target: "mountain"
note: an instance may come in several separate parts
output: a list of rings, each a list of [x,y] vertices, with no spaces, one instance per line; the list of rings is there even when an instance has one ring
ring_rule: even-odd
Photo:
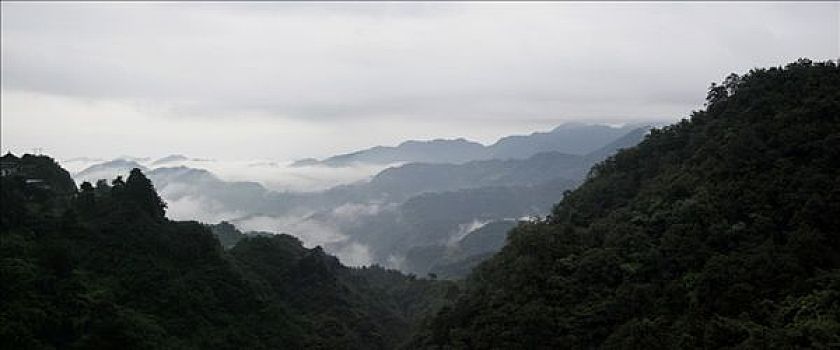
[[[209,223],[225,220],[240,227],[289,233],[302,238],[307,243],[323,245],[327,251],[338,255],[345,261],[358,263],[373,262],[425,276],[434,265],[453,262],[443,252],[448,241],[459,232],[461,227],[477,220],[482,222],[546,214],[558,196],[580,183],[591,165],[620,146],[637,142],[648,129],[640,128],[630,131],[623,137],[588,155],[581,156],[556,153],[541,153],[526,159],[488,160],[454,164],[413,163],[384,170],[368,181],[339,186],[320,192],[294,193],[270,191],[256,182],[237,182],[223,181],[208,171],[184,166],[155,168],[147,173],[164,199],[168,202],[170,218],[189,218]],[[360,246],[367,251],[369,257],[360,262],[345,252]],[[414,248],[438,251],[439,260],[411,253]],[[328,242],[320,238],[328,235],[332,237]]]
[[[291,211],[299,213],[330,209],[349,203],[386,202],[401,202],[415,195],[432,192],[451,191],[488,186],[509,186],[532,185],[562,177],[573,181],[582,178],[591,164],[616,151],[608,145],[599,150],[599,155],[570,155],[554,152],[539,154],[523,159],[471,161],[457,164],[433,163],[412,163],[386,169],[380,172],[369,181],[361,181],[353,184],[336,186],[328,190],[312,192],[273,192],[256,182],[241,181],[235,182],[222,180],[207,170],[183,166],[168,166],[186,157],[178,155],[169,156],[152,163],[152,170],[132,160],[118,159],[93,165],[75,174],[77,182],[111,178],[118,175],[127,175],[131,168],[139,168],[150,177],[166,200],[172,202],[171,212],[178,217],[189,217],[208,221],[230,220],[251,214],[284,215]],[[630,131],[624,138],[632,134],[644,129],[636,129]],[[416,142],[405,142],[406,148]]]
[[[79,172],[74,175],[74,178],[80,181],[87,181],[93,183],[101,179],[110,179],[117,175],[127,176],[131,169],[138,168],[147,173],[149,169],[142,165],[135,160],[124,159],[120,158],[105,162],[92,165]]]
[[[206,226],[220,242],[221,246],[225,249],[233,248],[238,242],[251,237],[270,237],[274,235],[273,233],[260,231],[255,231],[241,232],[233,225],[225,221],[221,221],[220,223],[207,225]]]
[[[174,155],[171,155],[163,157],[152,162],[152,165],[163,165],[165,164],[181,162],[190,160],[191,159],[183,155],[177,154]]]
[[[487,253],[494,253],[499,251],[503,247],[507,237],[507,233],[512,229],[516,227],[518,221],[512,220],[502,220],[488,223],[477,229],[470,232],[457,242],[455,246],[459,254],[463,256],[469,256]]]
[[[414,341],[411,347],[435,349],[544,348],[700,349],[739,348],[758,349],[830,348],[840,342],[840,182],[840,69],[836,62],[818,63],[802,60],[781,68],[755,69],[743,76],[732,75],[710,89],[705,110],[693,112],[690,119],[651,132],[644,141],[596,165],[583,185],[564,196],[546,219],[521,225],[510,233],[505,248],[473,271],[457,304],[443,309]]]
[[[206,199],[224,201],[226,207],[243,209],[258,208],[263,199],[269,191],[257,182],[225,181],[221,180],[207,170],[180,166],[176,167],[169,167],[157,168],[149,172],[149,176],[162,193],[166,193],[166,197],[172,200],[179,200],[185,196],[190,196],[201,193]]]
[[[606,159],[622,149],[633,147],[640,143],[650,131],[653,127],[647,126],[639,127],[631,130],[617,139],[585,155],[585,157],[589,163],[593,165]]]
[[[492,145],[487,147],[492,159],[518,159],[527,158],[539,153],[550,152],[557,152],[576,155],[584,155],[597,150],[625,135],[632,130],[642,127],[641,125],[629,125],[621,127],[614,127],[603,125],[590,125],[575,123],[568,123],[559,126],[548,132],[536,132],[529,135],[521,135],[509,136],[502,138]]]
[[[466,277],[475,266],[488,259],[494,254],[501,250],[506,241],[507,233],[518,224],[516,220],[499,220],[497,221],[484,222],[474,221],[480,226],[470,231],[467,231],[465,236],[457,241],[444,244],[417,246],[408,250],[404,264],[404,270],[424,275],[428,274],[438,278],[451,279],[460,279]]]
[[[472,161],[494,159],[524,159],[540,153],[555,152],[576,155],[583,155],[592,152],[617,139],[641,125],[630,125],[622,127],[613,127],[601,125],[590,125],[570,123],[562,125],[548,132],[538,132],[527,135],[507,136],[488,147],[462,138],[451,140],[439,139],[428,141],[406,141],[395,147],[380,146],[345,154],[330,157],[320,161],[313,158],[307,158],[295,162],[292,166],[313,166],[318,165],[340,167],[363,163],[381,164],[408,163],[451,163],[458,164]]]
[[[228,226],[226,230],[238,241],[226,251],[208,227],[196,222],[167,220],[163,212],[164,206],[148,178],[137,168],[124,180],[114,180],[111,185],[83,183],[78,191],[65,192],[24,181],[26,177],[3,173],[0,194],[4,210],[0,211],[0,273],[0,343],[11,349],[52,348],[165,348],[191,349],[224,348],[390,349],[398,347],[418,328],[420,320],[458,293],[454,283],[421,279],[378,267],[348,268],[318,247],[306,249],[297,238],[287,235],[244,234]],[[25,155],[21,159],[37,161],[40,174],[62,174],[54,183],[72,184],[69,174],[48,157]]]
[[[363,193],[367,196],[388,201],[400,201],[422,193],[451,191],[492,186],[527,186],[540,184],[557,179],[565,179],[573,182],[583,179],[592,165],[621,149],[634,145],[640,141],[648,131],[650,127],[640,127],[628,131],[617,139],[585,155],[576,155],[553,152],[538,153],[524,159],[495,159],[471,161],[459,164],[437,163],[411,163],[385,169],[377,174],[368,182],[342,186],[326,191],[327,194],[350,196],[354,193]]]
[[[366,187],[376,193],[386,193],[397,198],[429,192],[437,192],[491,186],[530,185],[541,183],[557,178],[572,179],[582,178],[587,169],[582,157],[553,152],[539,154],[527,159],[496,160],[474,161],[462,164],[412,163],[382,171],[372,178]]]
[[[431,162],[458,163],[483,158],[485,153],[484,146],[478,143],[462,139],[451,140],[439,139],[428,141],[406,141],[394,147],[379,146],[351,153],[338,155],[319,161],[309,158],[298,161],[292,166],[317,165],[322,165],[335,167],[348,166],[359,163],[389,164],[403,162]]]
[[[313,166],[317,166],[321,164],[321,162],[315,158],[306,158],[297,160],[292,163],[292,166],[297,167]]]
[[[412,248],[444,244],[459,231],[459,227],[475,221],[488,221],[547,214],[558,195],[578,185],[593,162],[585,156],[545,153],[525,159],[474,161],[462,164],[435,164],[413,163],[384,170],[367,182],[339,186],[323,192],[303,194],[274,194],[268,197],[258,197],[244,206],[262,202],[267,206],[258,212],[262,218],[283,223],[272,226],[300,236],[319,236],[320,232],[306,232],[315,227],[320,228],[328,227],[347,237],[333,244],[324,244],[327,251],[338,252],[349,245],[361,244],[369,251],[370,261],[424,276],[437,261],[429,258],[415,259],[408,254]],[[234,225],[245,225],[254,218],[243,214],[242,218],[229,218]],[[298,217],[293,224],[287,224],[290,213]],[[365,208],[349,214],[346,208]]]
[[[358,215],[349,219],[344,215],[328,212],[308,219],[336,226],[354,242],[365,245],[369,250],[373,262],[396,267],[403,271],[424,275],[442,258],[445,244],[458,239],[471,224],[535,215],[540,215],[549,211],[556,198],[565,191],[574,188],[575,182],[559,179],[534,186],[519,186],[485,187],[445,192],[431,193],[415,196],[397,205],[383,208],[369,215]],[[436,257],[411,257],[410,251],[415,248],[432,249],[427,246],[434,246]]]

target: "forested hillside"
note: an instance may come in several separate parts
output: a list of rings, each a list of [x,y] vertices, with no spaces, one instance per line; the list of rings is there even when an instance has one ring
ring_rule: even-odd
[[[454,306],[445,308],[415,341],[414,347],[444,349],[533,349],[604,348],[619,349],[752,348],[759,349],[832,348],[840,346],[840,119],[840,70],[835,62],[818,63],[802,60],[782,68],[756,69],[742,76],[732,75],[710,89],[705,110],[692,113],[690,119],[652,132],[639,146],[625,150],[594,167],[584,185],[566,195],[545,220],[516,227],[503,250],[473,272],[464,293]]]
[[[74,349],[266,349],[289,348],[342,349],[389,349],[397,347],[413,332],[421,317],[440,307],[448,297],[457,296],[457,287],[449,282],[425,280],[376,267],[349,269],[319,248],[305,249],[299,240],[289,235],[244,235],[236,231],[228,232],[224,242],[239,241],[227,252],[207,226],[194,222],[174,222],[165,218],[165,206],[144,174],[137,168],[126,178],[96,184],[83,183],[77,192],[69,175],[48,157],[28,155],[20,158],[3,157],[27,164],[22,171],[2,177],[0,223],[0,344],[9,349],[69,348]]]

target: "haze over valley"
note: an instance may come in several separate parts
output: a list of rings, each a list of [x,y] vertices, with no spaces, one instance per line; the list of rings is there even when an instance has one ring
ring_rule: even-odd
[[[240,230],[291,234],[301,239],[307,247],[322,246],[346,264],[354,266],[377,264],[423,275],[433,271],[438,264],[464,262],[474,265],[481,260],[474,254],[462,256],[454,248],[461,239],[490,223],[509,222],[546,215],[556,197],[580,183],[590,166],[620,149],[636,145],[651,126],[643,123],[614,126],[573,123],[525,135],[509,135],[487,146],[463,139],[418,141],[409,140],[392,147],[379,146],[325,158],[280,162],[270,160],[228,161],[171,155],[159,158],[126,156],[111,160],[77,158],[60,161],[72,174],[78,184],[129,175],[130,169],[139,168],[147,174],[167,204],[167,217],[176,220],[197,220],[208,224],[231,223]],[[505,237],[497,235],[481,253],[485,255],[501,248]]]

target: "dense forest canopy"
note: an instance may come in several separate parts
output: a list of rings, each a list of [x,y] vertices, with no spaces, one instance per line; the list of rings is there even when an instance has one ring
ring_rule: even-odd
[[[840,70],[835,62],[817,63],[801,60],[781,68],[755,69],[742,76],[732,75],[710,89],[706,109],[692,113],[691,118],[653,132],[639,145],[621,152],[594,167],[584,185],[568,193],[546,219],[515,228],[502,251],[472,273],[465,292],[454,306],[444,308],[413,345],[417,347],[486,349],[493,348],[551,349],[566,348],[678,349],[683,348],[828,348],[840,345],[840,201]]]

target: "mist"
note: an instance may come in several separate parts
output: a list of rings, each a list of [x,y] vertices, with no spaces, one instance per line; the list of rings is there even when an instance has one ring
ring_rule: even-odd
[[[305,246],[311,248],[320,246],[334,255],[344,264],[350,266],[369,266],[373,261],[370,254],[369,249],[366,245],[352,241],[347,235],[343,234],[337,226],[331,223],[322,221],[299,215],[293,215],[283,217],[257,216],[231,221],[239,229],[245,231],[261,231],[275,233],[287,233],[299,238]]]
[[[363,164],[341,167],[307,166],[290,166],[294,161],[265,159],[237,160],[196,159],[173,161],[154,165],[155,160],[148,157],[135,157],[125,156],[118,158],[137,162],[141,165],[150,169],[179,167],[183,166],[191,168],[204,169],[209,171],[224,181],[250,181],[257,182],[271,190],[283,192],[307,192],[324,190],[338,185],[351,183],[368,179],[380,171],[395,164],[382,165],[372,164]],[[102,163],[105,159],[99,158],[71,158],[64,160],[58,160],[60,164],[73,174],[77,173],[93,165]],[[127,172],[117,173],[109,171],[82,178],[76,178],[77,182],[87,181],[94,182],[100,178],[112,179],[117,175],[127,176]]]

